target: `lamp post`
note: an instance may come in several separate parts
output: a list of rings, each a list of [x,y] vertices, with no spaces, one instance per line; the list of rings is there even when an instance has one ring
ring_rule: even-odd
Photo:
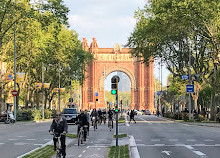
[[[60,61],[59,63],[59,84],[58,97],[58,105],[59,107],[58,106],[60,112]]]
[[[44,63],[42,63],[42,117],[44,120]]]
[[[16,90],[16,45],[15,32],[15,27],[16,29],[15,24],[14,22],[14,90]],[[15,122],[16,120],[16,96],[14,96],[14,112]]]

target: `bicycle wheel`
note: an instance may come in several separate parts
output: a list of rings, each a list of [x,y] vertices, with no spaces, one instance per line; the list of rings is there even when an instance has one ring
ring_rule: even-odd
[[[78,136],[78,146],[79,146],[81,142],[80,138],[81,140],[81,131],[79,131]]]
[[[81,131],[81,144],[83,144],[84,131]]]
[[[59,145],[59,142],[57,140],[56,145],[56,158],[61,158],[61,153]]]

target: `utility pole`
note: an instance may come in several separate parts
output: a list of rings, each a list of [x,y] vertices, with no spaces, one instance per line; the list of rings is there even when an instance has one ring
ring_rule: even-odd
[[[44,120],[44,63],[42,63],[42,117]]]
[[[60,61],[59,63],[59,85],[58,98],[58,102],[59,108],[58,106],[60,112]]]
[[[118,110],[118,78],[117,76],[116,78],[117,91],[116,96],[116,108],[115,108],[116,116],[116,146],[118,146],[118,111],[117,112],[116,110]]]
[[[15,32],[15,22],[14,24],[14,89],[16,92],[16,42],[15,37],[16,39]],[[17,118],[16,113],[16,96],[14,96],[14,114],[15,120],[16,122],[16,116]]]
[[[191,85],[191,49],[189,52],[189,85]],[[191,94],[189,91],[189,120],[191,120]]]
[[[161,93],[163,96],[162,91],[162,56],[161,59]],[[161,115],[163,110],[162,109],[162,101],[161,104]],[[162,114],[162,116],[163,116],[163,115]]]

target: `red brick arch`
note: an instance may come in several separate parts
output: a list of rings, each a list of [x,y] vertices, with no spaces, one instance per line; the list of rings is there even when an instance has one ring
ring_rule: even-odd
[[[130,79],[131,83],[131,108],[140,109],[148,109],[154,112],[154,84],[153,67],[154,61],[150,62],[148,68],[144,63],[140,62],[138,58],[131,56],[129,48],[121,48],[118,44],[113,48],[99,48],[96,40],[93,37],[93,41],[89,47],[86,39],[84,38],[82,44],[85,50],[92,53],[95,59],[91,65],[87,67],[86,78],[83,85],[82,90],[82,109],[90,109],[96,107],[97,108],[101,107],[105,107],[106,103],[104,105],[104,82],[105,78],[111,73],[116,71],[120,71],[125,73]],[[98,102],[96,102],[95,92],[98,92]],[[105,76],[103,75],[105,71]]]

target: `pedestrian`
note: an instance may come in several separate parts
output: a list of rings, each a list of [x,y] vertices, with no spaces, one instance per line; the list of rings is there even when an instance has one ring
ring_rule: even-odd
[[[66,154],[66,146],[65,142],[66,140],[66,136],[65,134],[67,133],[68,127],[66,119],[61,117],[61,113],[59,110],[56,114],[56,118],[54,119],[53,120],[52,125],[51,123],[50,129],[49,131],[51,135],[55,134],[53,133],[61,135],[61,139],[60,137],[61,143],[61,150],[63,157],[64,158],[65,158]],[[59,140],[54,137],[53,139],[54,143],[54,149],[56,152],[56,142]]]
[[[129,124],[132,119],[136,124],[136,122],[134,118],[135,113],[134,110],[131,110],[130,115],[130,119]]]

